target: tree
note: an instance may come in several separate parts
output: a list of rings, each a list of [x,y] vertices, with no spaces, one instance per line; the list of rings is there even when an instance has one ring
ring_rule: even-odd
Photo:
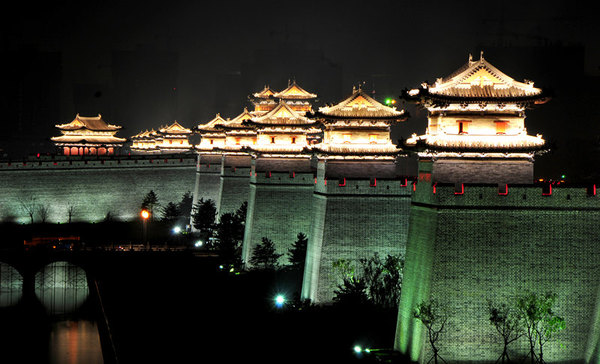
[[[72,219],[76,212],[76,209],[74,205],[73,204],[69,204],[67,207],[68,223],[71,223],[72,221]]]
[[[217,243],[216,247],[219,253],[220,258],[227,264],[237,267],[241,266],[241,247],[243,239],[243,231],[240,235],[240,230],[244,231],[242,226],[242,229],[239,224],[239,220],[234,213],[226,213],[220,216],[219,222],[216,227],[216,233],[215,235]]]
[[[505,303],[495,303],[488,299],[488,310],[490,323],[494,326],[499,335],[502,337],[504,346],[502,354],[496,362],[500,361],[504,364],[505,360],[510,363],[508,352],[508,345],[517,340],[524,335],[523,319],[519,311]]]
[[[150,218],[153,219],[154,215],[154,208],[158,206],[159,205],[157,196],[152,189],[146,196],[145,196],[141,205],[141,209],[145,209],[149,211],[150,213]]]
[[[38,205],[35,197],[31,195],[27,195],[25,196],[21,196],[19,199],[19,203],[21,207],[26,213],[29,217],[30,219],[30,223],[33,224],[34,222],[34,216],[37,210]]]
[[[50,210],[48,206],[44,205],[38,205],[37,209],[37,213],[39,217],[41,222],[44,223],[46,222],[49,216]]]
[[[297,240],[293,243],[292,247],[288,251],[288,260],[292,267],[292,269],[303,271],[305,263],[306,257],[307,248],[308,240],[304,233],[301,232],[297,234]]]
[[[254,266],[264,270],[274,270],[279,267],[278,260],[282,255],[277,253],[275,247],[274,243],[266,237],[262,237],[262,243],[257,244],[253,251],[252,257],[250,259],[250,263]]]
[[[556,293],[549,292],[542,295],[530,291],[526,291],[517,298],[516,305],[518,310],[524,321],[526,335],[529,341],[530,349],[529,354],[531,362],[544,363],[543,352],[544,345],[557,333],[566,327],[564,319],[556,315],[552,309],[556,301],[557,295]],[[537,345],[539,352],[534,351]]]
[[[404,261],[404,257],[400,255],[390,255],[389,253],[383,261],[376,252],[373,256],[367,259],[363,257],[360,261],[362,272],[362,276],[365,281],[369,298],[375,305],[386,308],[396,308],[399,302],[402,283]]]
[[[181,215],[181,211],[178,204],[172,203],[174,202],[170,202],[163,208],[162,209],[162,220],[165,221],[170,221],[177,220]]]
[[[215,227],[215,220],[217,215],[215,202],[210,199],[205,201],[202,197],[193,207],[192,222],[194,228],[198,230],[203,238],[206,239],[212,235],[213,230]]]
[[[188,192],[184,193],[181,200],[177,206],[179,211],[180,216],[184,216],[188,221],[193,211],[193,195],[190,191],[186,191]]]
[[[348,283],[344,281],[350,278],[356,281],[363,281],[369,302],[381,308],[392,309],[397,307],[400,295],[402,283],[402,272],[404,264],[404,257],[401,255],[388,255],[385,260],[381,260],[376,252],[374,255],[368,258],[363,258],[358,261],[358,264],[354,261],[346,259],[340,259],[334,262],[332,267],[337,276],[336,281],[342,281],[342,286]],[[338,284],[338,288],[343,287]]]
[[[365,281],[351,277],[345,277],[342,282],[334,292],[334,296],[333,300],[337,305],[354,307],[359,306],[363,306],[369,304],[369,299],[367,295]]]
[[[438,364],[438,359],[439,359],[446,363],[439,353],[439,349],[436,345],[440,335],[443,332],[448,319],[448,315],[444,307],[443,307],[434,299],[427,301],[423,301],[417,305],[413,313],[413,316],[420,321],[426,327],[427,331],[428,340],[432,348],[433,356],[430,361],[433,359],[435,364]]]

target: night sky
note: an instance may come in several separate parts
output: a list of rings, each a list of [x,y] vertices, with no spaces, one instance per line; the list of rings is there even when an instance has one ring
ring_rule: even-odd
[[[353,1],[338,2],[296,1],[228,1],[64,2],[35,5],[21,2],[1,21],[2,95],[0,147],[5,158],[20,158],[24,155],[54,151],[48,138],[59,134],[53,125],[71,121],[77,112],[85,116],[101,114],[107,122],[124,126],[117,135],[125,137],[178,120],[187,128],[206,122],[218,114],[233,118],[249,106],[248,95],[268,85],[278,91],[286,87],[289,79],[295,79],[300,86],[319,95],[316,106],[339,101],[350,93],[353,85],[361,83],[381,101],[387,96],[397,97],[404,88],[416,87],[422,82],[446,76],[467,62],[469,52],[477,59],[481,50],[488,61],[516,80],[529,79],[552,92],[555,98],[549,103],[529,112],[526,124],[529,134],[541,134],[554,145],[554,151],[536,160],[536,175],[554,178],[564,173],[575,181],[589,179],[599,168],[600,114],[596,106],[600,98],[597,85],[600,80],[600,31],[592,11],[575,1],[506,1],[497,3],[476,1]],[[413,117],[393,131],[394,138],[423,133],[426,126],[425,114],[411,105],[402,105]]]

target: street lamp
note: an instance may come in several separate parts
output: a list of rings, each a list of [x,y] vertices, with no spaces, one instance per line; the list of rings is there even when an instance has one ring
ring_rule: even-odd
[[[140,214],[142,218],[143,222],[143,243],[145,246],[148,251],[149,249],[149,244],[147,241],[147,221],[150,216],[150,212],[143,208]]]

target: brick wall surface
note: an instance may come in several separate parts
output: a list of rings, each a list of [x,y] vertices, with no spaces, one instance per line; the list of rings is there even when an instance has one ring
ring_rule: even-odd
[[[446,305],[449,311],[449,323],[439,342],[440,354],[448,361],[493,362],[502,353],[502,343],[487,318],[486,300],[511,301],[526,288],[541,293],[552,291],[558,293],[558,301],[554,311],[565,318],[567,328],[545,346],[545,359],[549,362],[588,362],[598,341],[596,309],[600,276],[600,254],[596,246],[599,242],[600,201],[598,197],[590,195],[585,188],[554,188],[551,195],[543,196],[543,188],[534,186],[509,187],[507,195],[499,195],[497,187],[465,185],[464,194],[456,195],[454,186],[437,186],[435,195],[431,184],[420,182],[414,195],[411,210],[411,227],[407,244],[407,259],[395,347],[410,354],[412,358],[427,361],[431,355],[421,331],[416,330],[421,324],[411,319],[414,306],[431,295]],[[526,355],[526,343],[523,339],[512,345],[511,359]],[[435,231],[435,235],[429,235],[426,231]]]
[[[249,267],[249,261],[257,244],[261,243],[263,236],[271,239],[275,245],[277,253],[284,254],[278,261],[282,265],[288,264],[288,252],[297,238],[298,233],[309,234],[312,205],[312,196],[314,188],[314,176],[309,158],[276,158],[256,157],[252,162],[248,210],[242,255],[242,259]]]
[[[161,204],[165,205],[169,202],[179,202],[185,192],[193,192],[194,188],[195,171],[194,160],[190,158],[189,163],[181,163],[178,158],[175,165],[158,158],[151,161],[147,160],[128,160],[110,165],[107,160],[103,165],[100,161],[77,162],[77,167],[60,168],[60,163],[28,169],[0,169],[0,220],[26,223],[30,221],[20,202],[33,198],[36,204],[49,208],[48,222],[68,222],[67,208],[72,205],[75,209],[73,221],[102,221],[109,212],[114,218],[126,220],[137,218],[143,198],[151,189],[156,193]]]
[[[404,252],[408,228],[408,215],[410,203],[410,184],[404,179],[377,178],[377,173],[373,177],[329,178],[325,170],[332,164],[320,164],[314,194],[309,243],[302,295],[318,303],[326,303],[331,302],[341,278],[333,271],[333,263],[340,259],[347,259],[356,262],[360,259],[370,257],[376,252],[383,258],[388,254],[399,254]],[[342,170],[340,162],[336,164],[338,171]],[[388,166],[380,170],[387,170]]]

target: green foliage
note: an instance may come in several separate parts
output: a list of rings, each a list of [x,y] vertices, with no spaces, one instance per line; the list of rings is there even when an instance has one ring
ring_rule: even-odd
[[[202,198],[193,206],[192,223],[195,229],[199,230],[200,234],[206,240],[211,236],[215,227],[215,222],[217,213],[216,210],[216,205],[214,201],[210,199],[206,200],[206,201]]]
[[[524,335],[523,317],[521,315],[515,308],[505,303],[495,303],[489,300],[488,301],[488,311],[490,323],[494,326],[499,335],[502,337],[504,346],[502,354],[496,362],[501,361],[503,364],[505,361],[510,362],[508,351],[508,345],[517,340]]]
[[[368,305],[370,302],[366,292],[366,286],[364,281],[355,279],[351,277],[345,277],[342,282],[334,292],[335,295],[333,299],[334,303],[340,306],[348,306],[352,307]]]
[[[402,273],[404,265],[404,258],[399,255],[387,255],[386,259],[382,261],[377,253],[367,259],[360,259],[362,270],[362,276],[366,283],[368,295],[371,301],[376,305],[387,308],[393,308],[397,307],[399,301],[402,283]]]
[[[357,264],[353,261],[346,259],[339,259],[332,264],[333,269],[338,277],[338,281],[343,281],[342,285],[337,287],[341,290],[347,282],[362,282],[365,287],[367,297],[369,302],[379,307],[388,308],[392,309],[397,307],[399,301],[402,283],[402,273],[404,265],[404,257],[400,255],[387,255],[383,261],[376,252],[374,255],[368,258],[360,259]]]
[[[557,293],[548,292],[542,295],[531,291],[526,291],[516,299],[516,304],[517,310],[523,319],[526,335],[529,341],[530,349],[529,356],[532,363],[545,363],[543,352],[544,345],[557,333],[565,328],[565,323],[564,319],[556,315],[552,310],[557,298]]]
[[[181,212],[178,205],[172,202],[169,202],[162,210],[162,220],[165,221],[171,221],[175,220],[179,218],[181,214]]]
[[[177,206],[179,211],[180,216],[184,216],[188,221],[192,213],[193,207],[193,194],[189,191],[187,191],[187,192],[183,194],[181,201],[179,202]]]
[[[423,301],[416,306],[412,315],[417,319],[426,327],[427,331],[428,340],[432,348],[434,364],[438,364],[438,360],[446,361],[439,355],[439,349],[436,345],[440,335],[444,332],[445,327],[448,320],[448,314],[444,306],[442,306],[435,298],[428,301]]]
[[[244,236],[246,212],[247,208],[247,204],[245,201],[235,213],[228,213],[222,214],[215,229],[216,247],[222,260],[227,264],[232,265],[238,268],[241,266],[241,248]]]
[[[267,270],[276,270],[279,266],[278,259],[283,255],[277,253],[274,244],[271,240],[266,237],[262,237],[262,243],[256,245],[253,251],[252,258],[251,256],[250,261],[251,265],[260,269]]]
[[[288,260],[291,265],[291,268],[302,271],[304,270],[308,240],[304,233],[300,232],[297,236],[297,240],[293,243],[292,247],[288,251]]]

